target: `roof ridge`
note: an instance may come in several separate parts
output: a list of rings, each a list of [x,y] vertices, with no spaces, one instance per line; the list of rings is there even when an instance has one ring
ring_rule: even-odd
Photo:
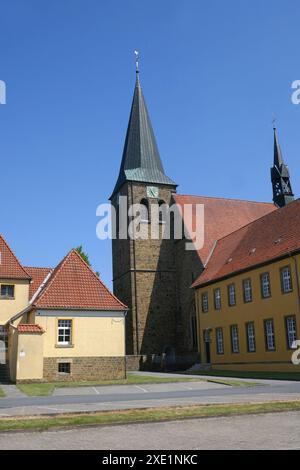
[[[42,293],[43,289],[43,288],[51,277],[53,270],[50,269],[46,275],[43,279],[39,284],[35,291],[32,295],[30,299],[30,304],[33,304],[35,299],[38,298],[40,293]]]
[[[29,279],[31,279],[31,276],[29,274],[20,262],[18,258],[8,244],[5,239],[3,235],[1,233],[0,235],[0,239],[1,239],[8,250],[15,259],[19,266],[24,272]]]
[[[43,267],[45,266],[23,266],[24,269],[48,269],[46,270],[50,271],[52,271],[50,270],[55,268],[51,268],[48,266]]]
[[[55,268],[50,267],[46,267],[30,266],[23,266],[24,269],[44,269],[51,270]]]
[[[274,206],[274,203],[272,202],[258,201],[239,199],[241,198],[232,198],[216,196],[197,195],[191,194],[182,194],[176,193],[178,194],[173,194],[173,196],[192,197],[204,198],[211,199],[224,200],[231,201],[235,201],[248,203],[259,204],[271,205]]]

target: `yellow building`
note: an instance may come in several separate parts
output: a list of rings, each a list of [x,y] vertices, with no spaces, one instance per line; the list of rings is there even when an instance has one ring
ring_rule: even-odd
[[[300,366],[292,363],[293,342],[300,339],[300,199],[265,216],[217,241],[204,271],[194,284],[197,310],[199,348],[202,362],[211,364],[212,368],[220,370],[285,371],[300,371]]]
[[[2,237],[0,236],[0,369],[0,379],[9,379],[16,382],[41,381],[116,379],[125,377],[125,317],[127,309],[104,285],[98,277],[83,260],[76,250],[72,250],[59,264],[55,269],[23,267]]]

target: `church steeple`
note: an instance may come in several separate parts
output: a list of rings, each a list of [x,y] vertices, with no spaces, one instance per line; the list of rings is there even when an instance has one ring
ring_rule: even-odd
[[[136,80],[133,99],[129,121],[118,179],[113,192],[113,196],[117,192],[126,181],[131,181],[176,186],[176,184],[165,174],[155,137],[140,83],[139,74],[139,69],[137,64],[136,73]]]
[[[289,172],[288,167],[284,163],[280,146],[276,127],[274,127],[274,163],[271,169],[271,176],[273,191],[273,200],[275,204],[279,207],[283,207],[288,204],[294,200],[294,195],[292,190]]]

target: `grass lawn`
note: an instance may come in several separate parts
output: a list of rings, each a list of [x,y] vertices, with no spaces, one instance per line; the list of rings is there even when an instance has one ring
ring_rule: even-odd
[[[259,371],[255,372],[237,371],[211,370],[213,371],[208,371],[198,372],[192,375],[217,376],[223,377],[244,378],[256,379],[277,380],[281,380],[300,381],[300,370],[297,372],[267,372]]]
[[[154,422],[196,418],[203,418],[223,416],[230,416],[246,414],[255,414],[272,412],[295,411],[300,411],[300,401],[292,402],[279,402],[255,404],[208,405],[177,407],[164,407],[160,408],[99,412],[94,413],[70,414],[42,417],[1,418],[0,423],[0,431],[23,430],[45,430],[53,428],[71,427],[97,425],[123,424],[143,422]]]
[[[5,395],[4,391],[0,388],[0,398],[5,397]]]
[[[264,384],[257,382],[250,382],[239,380],[216,379],[218,378],[214,379],[208,379],[206,380],[207,382],[221,384],[230,386],[241,387],[252,387],[263,386]]]
[[[160,377],[139,375],[133,374],[128,374],[127,379],[122,380],[102,381],[91,381],[69,382],[34,383],[26,384],[18,384],[17,387],[24,393],[29,396],[48,396],[52,394],[55,388],[91,386],[121,385],[140,384],[150,384],[171,383],[193,381],[208,381],[199,377],[199,379],[195,378],[180,377]],[[230,386],[237,386],[239,387],[255,385],[260,385],[258,384],[251,384],[242,381],[210,379],[209,382],[219,383]]]

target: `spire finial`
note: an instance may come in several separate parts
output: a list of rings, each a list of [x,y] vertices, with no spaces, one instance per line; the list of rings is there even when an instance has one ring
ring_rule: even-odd
[[[277,124],[277,119],[274,113],[273,116],[272,122],[273,126],[273,130],[275,131],[277,129],[276,122]]]
[[[140,56],[138,51],[136,49],[134,52],[135,56],[136,72],[137,76],[139,73],[139,60]]]

